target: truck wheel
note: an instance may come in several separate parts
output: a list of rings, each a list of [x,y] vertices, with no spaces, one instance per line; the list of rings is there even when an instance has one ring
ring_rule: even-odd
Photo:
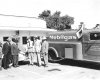
[[[48,58],[49,62],[57,59],[56,53],[54,52],[55,51],[50,49],[48,52]]]

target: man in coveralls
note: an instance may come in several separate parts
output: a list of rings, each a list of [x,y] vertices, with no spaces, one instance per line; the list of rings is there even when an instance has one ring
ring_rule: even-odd
[[[47,41],[46,37],[43,37],[42,42],[42,49],[41,49],[43,56],[44,62],[44,66],[47,67],[48,67],[48,49],[49,45]]]
[[[41,41],[39,36],[35,38],[37,39],[36,40],[34,44],[34,48],[37,56],[37,61],[39,68],[41,65],[41,57],[40,53],[41,49]]]
[[[33,65],[34,63],[34,59],[33,46],[33,40],[32,42],[30,38],[28,38],[27,45],[28,51],[28,55],[30,63],[30,65]]]

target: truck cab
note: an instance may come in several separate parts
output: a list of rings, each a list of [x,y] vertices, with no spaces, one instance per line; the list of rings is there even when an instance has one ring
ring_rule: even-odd
[[[93,29],[89,30],[84,30],[82,40],[82,51],[84,60],[86,60],[96,62],[100,62],[100,30],[98,29]]]

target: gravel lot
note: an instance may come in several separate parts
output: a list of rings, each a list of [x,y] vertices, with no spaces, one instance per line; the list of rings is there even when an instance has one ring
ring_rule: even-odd
[[[49,66],[48,67],[44,67],[44,66],[39,67],[35,65],[32,66],[27,64],[20,65],[19,67],[15,68],[12,67],[9,69],[0,71],[0,80],[100,80],[100,70],[98,68],[100,66],[95,64],[96,63],[88,63],[86,64],[94,65],[92,64],[96,65],[97,69],[95,68],[95,69],[88,66],[88,68],[84,66],[81,66],[81,68],[79,63],[85,64],[87,63],[82,62],[84,63],[81,62],[77,63],[77,64],[76,66],[75,63],[67,64],[65,63],[66,64],[62,63],[65,61],[58,63],[49,63]],[[65,62],[67,62],[66,59]],[[73,64],[75,65],[71,65]]]

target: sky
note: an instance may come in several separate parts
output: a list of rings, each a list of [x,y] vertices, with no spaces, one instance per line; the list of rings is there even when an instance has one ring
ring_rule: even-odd
[[[61,16],[66,15],[70,15],[68,16],[74,17],[74,21],[75,21],[74,25],[72,25],[72,28],[78,28],[78,26],[80,22],[84,22],[86,28],[91,28],[95,27],[96,24],[100,24],[100,0],[0,0],[0,14],[14,15],[21,16],[37,17],[38,17],[38,16],[42,11],[46,10],[50,10],[52,14],[57,11],[60,11],[61,12]],[[4,17],[4,18],[0,16],[0,22],[5,23],[7,22],[6,19],[8,17]],[[11,19],[10,16],[9,18]],[[1,24],[0,26],[2,26]]]

